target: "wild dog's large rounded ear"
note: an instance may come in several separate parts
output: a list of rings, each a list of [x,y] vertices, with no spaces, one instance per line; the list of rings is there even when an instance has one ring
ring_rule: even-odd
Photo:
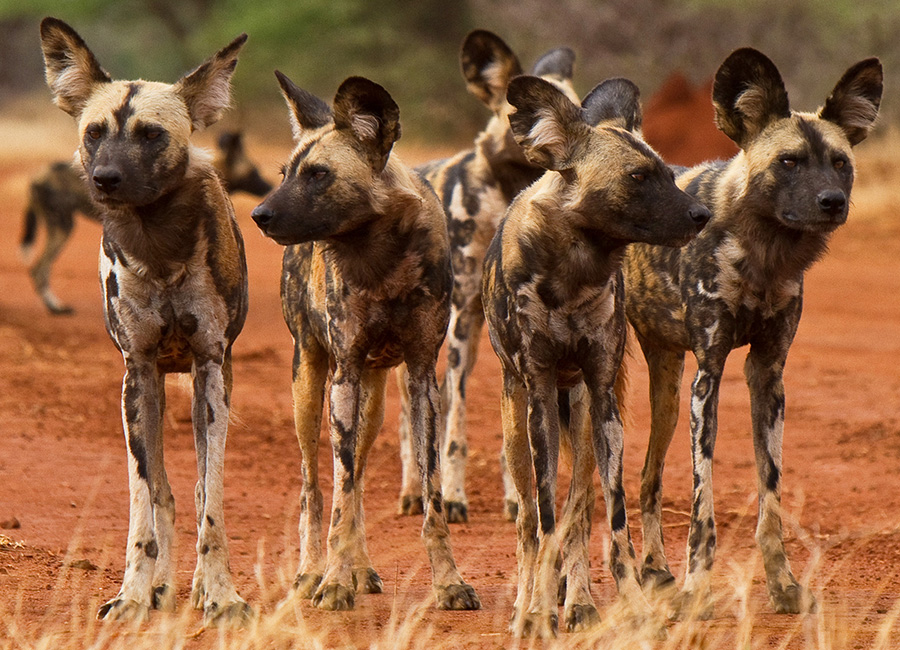
[[[47,83],[53,94],[54,103],[66,112],[76,118],[80,115],[97,84],[107,83],[111,82],[111,78],[101,66],[82,38],[67,23],[52,17],[47,17],[42,20],[40,27],[41,44],[45,67],[45,75]]]
[[[600,83],[582,100],[582,111],[585,121],[590,125],[595,126],[602,122],[610,122],[629,131],[638,131],[642,123],[642,111],[640,101],[640,92],[637,86],[629,80],[624,78],[612,78]]]
[[[331,109],[326,102],[305,90],[298,87],[284,74],[276,70],[275,75],[279,83],[283,95],[290,110],[293,134],[295,139],[299,139],[304,131],[317,129],[330,124],[333,120]]]
[[[561,81],[569,81],[573,78],[575,57],[574,51],[566,47],[561,47],[549,51],[542,55],[535,63],[530,74],[533,76],[544,77],[553,77]]]
[[[866,138],[878,115],[883,89],[883,71],[881,63],[878,58],[872,57],[859,62],[847,70],[837,84],[819,112],[819,117],[835,123],[843,129],[852,145],[856,145]]]
[[[522,73],[520,62],[514,53],[500,37],[487,30],[476,30],[467,35],[462,46],[460,56],[461,69],[469,91],[496,113],[504,103],[509,80]]]
[[[560,171],[571,169],[582,153],[583,144],[589,136],[591,128],[583,119],[581,108],[568,99],[558,88],[548,81],[538,77],[518,76],[510,82],[506,98],[517,110],[509,116],[510,126],[517,143],[522,147],[527,158],[535,164],[549,170]]]
[[[248,37],[243,33],[191,72],[180,79],[175,85],[175,90],[185,102],[192,122],[192,129],[201,129],[218,121],[231,102],[230,82],[237,64],[238,54]]]
[[[349,131],[367,156],[376,174],[385,168],[393,144],[400,138],[399,107],[388,92],[381,85],[361,77],[350,77],[341,84],[335,96],[333,105],[334,121],[337,129]]]
[[[734,52],[722,63],[715,76],[712,97],[716,115],[716,123],[719,129],[739,146],[743,148],[773,120],[791,116],[787,92],[779,72],[773,62],[760,52],[752,48],[742,48]]]

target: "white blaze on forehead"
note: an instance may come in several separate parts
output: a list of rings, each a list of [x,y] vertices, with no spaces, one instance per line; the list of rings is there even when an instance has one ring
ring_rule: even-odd
[[[146,82],[142,88],[132,99],[133,115],[128,121],[129,127],[134,119],[146,123],[153,123],[158,124],[174,135],[181,135],[186,142],[191,132],[191,119],[183,99],[174,92],[171,85],[154,82]]]
[[[100,85],[92,95],[80,118],[80,128],[83,132],[89,124],[104,124],[112,130],[118,130],[117,113],[124,110],[123,114],[127,117],[125,128],[130,128],[137,122],[157,124],[177,138],[187,141],[191,131],[191,121],[184,101],[175,93],[172,86],[164,83],[139,81],[133,82],[118,81]]]

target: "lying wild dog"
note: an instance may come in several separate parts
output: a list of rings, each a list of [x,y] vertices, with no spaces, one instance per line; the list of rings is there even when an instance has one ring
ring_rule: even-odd
[[[710,207],[714,216],[700,236],[682,250],[644,245],[631,246],[625,262],[627,313],[649,366],[652,419],[650,441],[642,477],[641,503],[644,530],[642,580],[647,587],[674,583],[665,555],[661,521],[661,481],[664,459],[676,425],[685,351],[692,350],[698,365],[691,396],[691,426],[694,490],[684,591],[676,603],[676,611],[695,604],[703,615],[711,615],[710,575],[716,543],[712,485],[712,462],[717,430],[717,403],[723,368],[731,349],[750,344],[744,371],[750,391],[753,438],[758,472],[759,516],[756,537],[762,552],[771,602],[778,613],[797,613],[804,608],[803,592],[792,574],[784,546],[780,508],[782,447],[785,400],[782,375],[786,357],[800,320],[803,274],[825,251],[830,234],[846,220],[854,173],[852,147],[866,137],[878,112],[882,90],[882,68],[877,59],[867,59],[848,69],[818,113],[792,112],[780,74],[771,60],[753,49],[739,49],[726,59],[715,76],[713,95],[717,124],[742,150],[730,161],[704,164],[682,172],[676,183]]]
[[[302,453],[300,564],[293,591],[322,609],[340,610],[354,607],[354,587],[365,593],[380,593],[383,584],[372,566],[366,547],[362,496],[366,457],[383,422],[386,380],[390,367],[406,364],[414,452],[426,494],[423,536],[431,564],[437,606],[442,609],[476,609],[481,605],[473,589],[462,580],[452,556],[439,483],[438,431],[441,403],[434,369],[448,321],[451,273],[446,222],[440,203],[427,184],[390,153],[400,135],[399,108],[384,88],[364,78],[350,77],[338,88],[332,108],[276,72],[289,107],[297,145],[284,170],[284,182],[251,213],[264,234],[285,246],[281,292],[285,319],[294,339],[293,391],[296,430]],[[318,483],[318,446],[325,388],[330,377],[329,412],[334,471],[332,514],[325,559],[322,547],[323,498]]]
[[[31,183],[20,249],[23,259],[29,260],[40,225],[47,231],[43,250],[30,266],[29,271],[34,289],[50,312],[56,314],[72,313],[72,308],[60,302],[50,287],[50,276],[53,264],[68,240],[74,227],[74,215],[79,212],[90,220],[99,221],[102,215],[91,199],[89,189],[82,174],[70,162],[54,162]],[[236,131],[226,131],[218,139],[213,164],[221,176],[228,192],[242,191],[263,197],[272,187],[261,177],[257,168],[246,154],[241,133]]]
[[[231,346],[242,328],[247,310],[247,278],[243,244],[228,196],[214,167],[194,151],[188,139],[193,130],[213,124],[230,102],[229,85],[245,35],[240,36],[174,85],[143,81],[112,81],[76,31],[58,19],[45,17],[40,27],[47,82],[58,106],[78,120],[81,142],[77,154],[103,226],[100,273],[107,330],[125,360],[121,411],[128,451],[130,510],[125,576],[119,594],[100,608],[100,619],[145,618],[151,608],[173,610],[175,603],[173,560],[174,502],[163,462],[163,438],[165,375],[171,372],[191,372],[193,379],[193,423],[199,474],[195,497],[198,531],[198,559],[192,585],[192,605],[203,609],[205,622],[244,622],[253,612],[236,592],[230,573],[223,505],[223,466],[232,379]]]
[[[468,502],[465,490],[466,459],[468,454],[465,399],[467,379],[475,364],[484,316],[481,300],[481,277],[485,252],[510,202],[523,189],[535,181],[545,170],[527,159],[510,132],[508,116],[512,109],[506,99],[506,90],[510,79],[523,73],[519,60],[503,40],[489,31],[475,30],[465,38],[460,55],[462,71],[469,90],[493,112],[485,129],[477,136],[473,149],[461,152],[450,158],[425,164],[417,169],[432,185],[442,202],[448,216],[452,265],[454,272],[450,319],[447,337],[447,367],[442,389],[445,423],[442,447],[442,484],[447,520],[452,523],[468,521]],[[401,455],[403,465],[400,512],[405,515],[421,512],[421,490],[409,441],[407,409],[404,401],[400,427]],[[578,101],[571,83],[575,54],[566,47],[548,51],[538,59],[530,73],[555,84],[574,101]],[[515,519],[516,493],[502,461],[505,492],[505,512],[510,521]]]
[[[510,81],[507,100],[517,109],[509,116],[512,132],[530,160],[550,170],[513,201],[486,254],[483,299],[491,342],[501,361],[503,386],[501,408],[506,457],[518,494],[518,585],[512,627],[516,633],[545,635],[557,631],[558,547],[554,516],[561,418],[573,452],[573,476],[566,507],[563,548],[567,585],[564,615],[567,629],[576,631],[598,617],[589,591],[587,544],[590,524],[592,459],[597,458],[611,532],[610,567],[621,595],[636,608],[643,600],[634,563],[634,552],[627,524],[622,474],[623,433],[614,387],[625,344],[625,320],[621,263],[626,245],[637,240],[678,247],[694,237],[710,216],[707,209],[675,186],[673,174],[639,135],[641,116],[638,89],[626,79],[611,79],[595,87],[579,107],[546,80],[523,76]]]

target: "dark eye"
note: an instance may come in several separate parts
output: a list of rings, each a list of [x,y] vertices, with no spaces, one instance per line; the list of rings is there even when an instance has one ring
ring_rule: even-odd
[[[328,174],[328,170],[319,168],[320,169],[314,169],[310,171],[310,175],[313,180],[319,181],[325,178]]]
[[[646,174],[642,172],[635,172],[630,174],[630,175],[633,179],[639,183],[643,183],[646,179]]]
[[[838,159],[834,160],[833,165],[834,169],[838,170],[842,169],[845,165],[846,161],[842,159]]]
[[[781,162],[784,167],[788,169],[792,169],[796,167],[798,161],[794,158],[788,157],[784,157]]]
[[[147,130],[145,133],[145,138],[148,140],[155,140],[159,138],[162,132],[158,130]]]
[[[87,133],[88,137],[93,140],[98,140],[101,136],[101,131],[98,129],[91,129],[87,131]]]

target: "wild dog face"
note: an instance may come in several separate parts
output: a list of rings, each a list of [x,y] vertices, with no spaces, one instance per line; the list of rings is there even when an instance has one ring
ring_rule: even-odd
[[[548,81],[532,77],[518,77],[509,84],[508,99],[517,110],[509,118],[512,131],[528,159],[546,169],[561,172],[548,178],[546,193],[535,198],[535,207],[548,214],[556,213],[570,215],[585,232],[597,234],[598,242],[610,249],[635,241],[677,246],[684,244],[696,235],[710,217],[707,209],[676,187],[672,171],[638,135],[641,119],[638,90],[629,80],[613,79],[598,85],[578,107]]]
[[[57,105],[77,120],[81,140],[76,158],[83,168],[94,200],[102,204],[149,205],[182,183],[189,160],[189,136],[196,129],[205,127],[216,121],[229,102],[229,85],[239,50],[246,40],[246,35],[240,36],[199,67],[173,85],[146,81],[113,81],[77,33],[60,21],[48,18],[41,25],[42,46],[46,63],[46,77]]]
[[[258,168],[247,155],[244,146],[242,133],[238,131],[226,131],[219,136],[217,143],[216,158],[214,163],[221,174],[227,190],[231,192],[242,191],[260,197],[271,191],[272,187],[260,174]]]
[[[296,244],[353,232],[380,215],[397,208],[397,195],[381,196],[377,189],[381,184],[376,180],[384,173],[393,144],[400,136],[399,109],[388,93],[379,85],[359,77],[351,77],[340,86],[335,97],[333,110],[321,100],[296,86],[283,74],[275,72],[290,109],[297,145],[284,169],[282,184],[253,211],[253,217],[265,234],[281,244]],[[419,201],[410,193],[409,201]]]
[[[786,228],[802,231],[830,231],[846,221],[854,175],[853,146],[865,139],[878,114],[882,85],[882,69],[877,59],[866,59],[851,67],[839,81],[823,106],[815,113],[794,112],[790,109],[786,90],[778,70],[770,60],[755,50],[745,48],[735,52],[722,64],[715,78],[713,97],[718,127],[740,147],[747,164],[746,194],[752,195],[757,213],[768,215]]]

